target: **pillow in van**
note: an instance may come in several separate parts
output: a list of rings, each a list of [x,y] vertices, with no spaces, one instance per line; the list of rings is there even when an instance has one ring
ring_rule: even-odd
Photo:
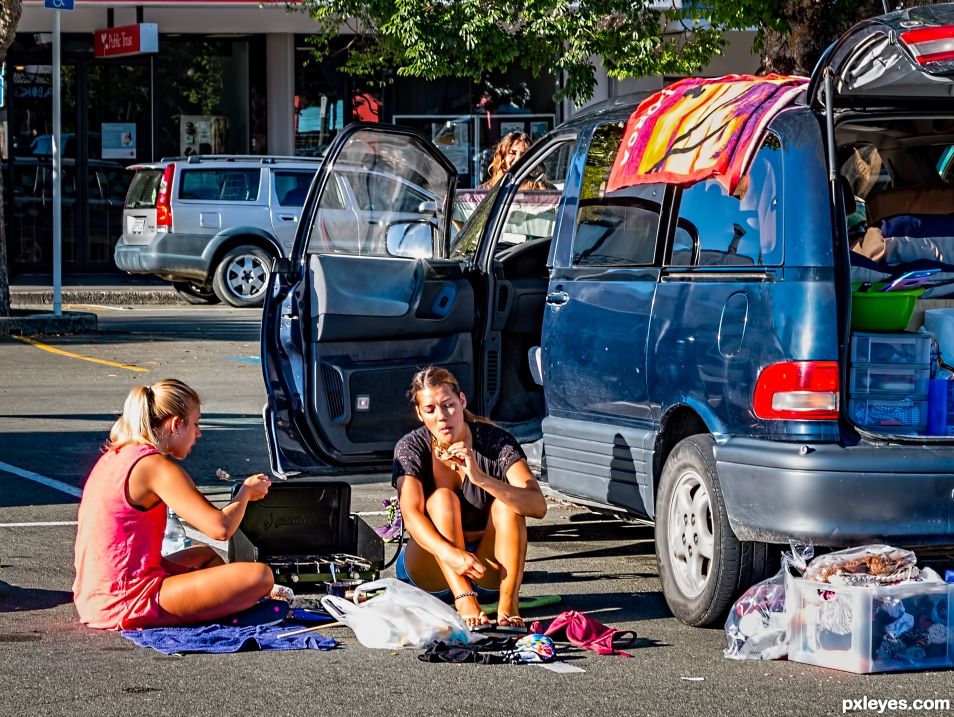
[[[869,226],[878,226],[882,219],[905,214],[926,215],[954,213],[954,185],[922,185],[918,186],[895,188],[879,192],[865,198],[865,207]]]
[[[954,213],[950,214],[903,214],[883,219],[881,223],[881,229],[884,237],[909,237],[916,238],[949,237],[954,236]]]

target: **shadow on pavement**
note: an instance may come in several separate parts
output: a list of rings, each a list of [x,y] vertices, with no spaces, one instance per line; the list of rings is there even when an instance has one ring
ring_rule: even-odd
[[[68,591],[24,588],[10,584],[0,580],[0,613],[20,611],[33,611],[52,608],[72,602],[72,593]]]

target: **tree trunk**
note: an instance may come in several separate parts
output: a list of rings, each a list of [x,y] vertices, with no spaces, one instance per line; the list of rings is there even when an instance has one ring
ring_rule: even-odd
[[[0,56],[0,66],[5,59],[7,50],[14,40],[22,9],[22,0],[0,0]],[[0,316],[9,316],[11,312],[6,244],[4,195],[2,181],[3,175],[0,171]]]

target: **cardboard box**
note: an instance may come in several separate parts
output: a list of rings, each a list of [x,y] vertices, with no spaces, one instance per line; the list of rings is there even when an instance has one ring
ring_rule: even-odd
[[[789,576],[786,582],[786,609],[791,617],[789,660],[857,673],[944,668],[954,665],[954,624],[951,613],[954,602],[954,585],[943,583],[914,583],[894,586],[862,587],[832,585]]]

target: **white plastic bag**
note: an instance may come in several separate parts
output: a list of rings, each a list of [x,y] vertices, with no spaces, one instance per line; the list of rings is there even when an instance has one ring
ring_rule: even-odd
[[[813,546],[791,542],[791,553],[783,552],[781,569],[775,575],[752,586],[735,602],[728,616],[725,627],[727,646],[723,655],[729,659],[746,660],[769,660],[778,659],[787,655],[789,642],[788,631],[791,616],[785,611],[785,575],[793,570],[803,573],[814,552]]]
[[[481,637],[471,632],[463,619],[454,609],[429,593],[393,578],[384,578],[379,580],[362,584],[355,589],[353,602],[334,596],[321,597],[321,603],[332,616],[352,629],[360,643],[366,647],[383,649],[420,648],[437,641],[468,643]]]

